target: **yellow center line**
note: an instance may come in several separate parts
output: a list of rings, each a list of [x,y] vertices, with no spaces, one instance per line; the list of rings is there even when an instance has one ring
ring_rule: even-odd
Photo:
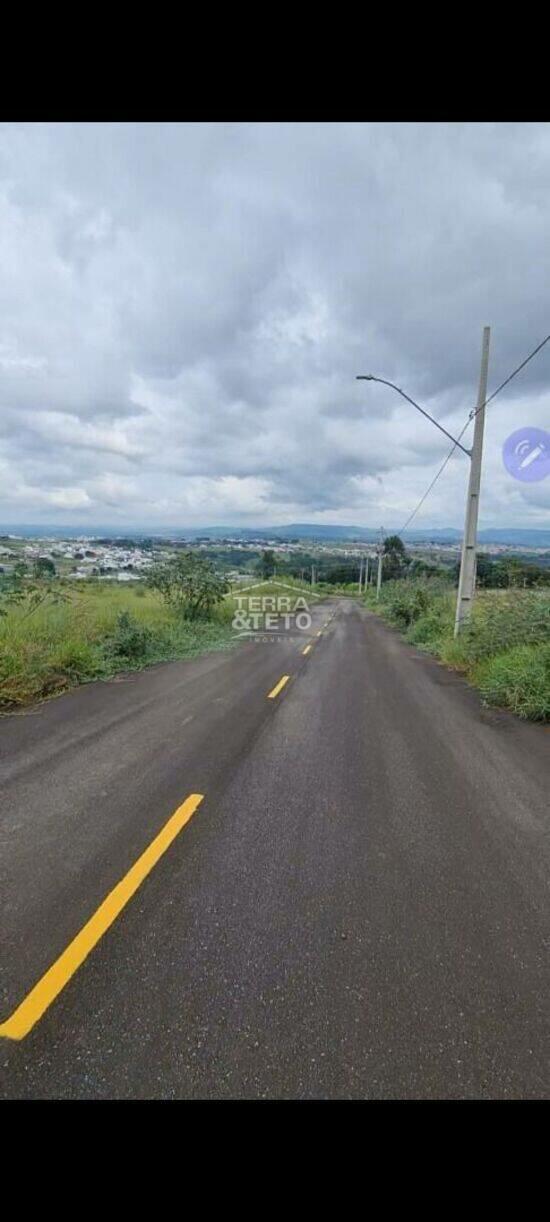
[[[0,1025],[0,1036],[20,1041],[27,1035],[65,986],[137,890],[143,881],[202,802],[204,794],[191,794],[169,819],[159,833],[126,874],[107,896],[90,919],[28,994],[6,1022]]]
[[[307,655],[310,650],[311,650],[312,646],[312,644],[308,644],[302,651],[303,655]]]
[[[279,693],[288,681],[290,677],[289,675],[284,675],[277,684],[268,695],[268,699],[274,699]]]
[[[322,630],[319,630],[316,635],[319,637],[322,635]]]

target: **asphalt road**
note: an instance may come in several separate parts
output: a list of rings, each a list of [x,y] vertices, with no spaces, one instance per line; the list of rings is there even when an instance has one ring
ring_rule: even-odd
[[[508,714],[483,709],[476,693],[459,678],[406,645],[389,628],[348,600],[318,605],[311,632],[275,638],[78,689],[29,713],[0,719],[2,945],[0,952],[0,1022],[7,1020],[191,793],[205,799],[25,1039],[0,1038],[0,1095],[5,1098],[548,1098],[548,908],[550,729],[520,723]],[[284,674],[290,678],[278,695],[268,696]]]

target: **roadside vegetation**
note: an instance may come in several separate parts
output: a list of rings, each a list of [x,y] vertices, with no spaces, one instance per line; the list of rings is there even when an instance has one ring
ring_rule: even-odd
[[[179,554],[170,573],[166,565],[153,569],[149,581],[122,585],[91,580],[75,584],[52,578],[50,573],[18,571],[0,586],[0,710],[10,710],[59,693],[77,684],[108,677],[121,670],[136,670],[157,662],[193,656],[204,651],[229,647],[233,642],[231,600],[223,597],[229,588],[223,579],[218,579],[209,562],[185,564],[185,557]]]
[[[143,579],[120,583],[93,577],[87,580],[72,581],[67,561],[39,556],[31,564],[18,554],[7,572],[0,567],[0,711],[9,711],[61,692],[77,684],[107,678],[120,671],[139,669],[157,662],[189,657],[213,649],[229,648],[236,640],[232,625],[238,597],[247,590],[257,596],[280,593],[280,582],[306,596],[345,595],[358,598],[358,561],[298,553],[285,562],[268,547],[246,560],[247,569],[229,570],[229,563],[236,558],[236,549],[223,558],[180,546],[155,558]],[[398,535],[384,539],[384,575],[380,603],[375,602],[376,562],[371,558],[368,588],[363,600],[402,632],[408,641],[463,673],[481,692],[487,703],[509,708],[522,717],[550,722],[550,571],[512,556],[496,561],[481,554],[478,558],[478,593],[472,620],[456,642],[453,636],[457,567],[410,555]],[[316,586],[311,590],[311,564],[315,567]]]
[[[44,566],[17,565],[12,575],[0,581],[0,711],[6,712],[61,693],[76,685],[113,676],[117,672],[141,669],[158,662],[187,658],[207,651],[230,648],[236,641],[232,623],[241,586],[232,589],[224,576],[220,576],[210,561],[194,552],[179,552],[171,559],[152,566],[145,581],[120,584],[93,579],[76,583],[59,578]],[[278,594],[278,585],[250,574],[255,595]],[[310,592],[303,582],[286,579],[298,592]]]
[[[456,640],[453,636],[456,592],[448,580],[424,577],[396,579],[383,583],[378,604],[372,587],[366,592],[365,602],[401,631],[408,642],[435,655],[448,665],[464,674],[480,691],[487,704],[508,708],[521,717],[544,722],[550,721],[550,590],[542,588],[498,588],[478,591],[471,619]]]

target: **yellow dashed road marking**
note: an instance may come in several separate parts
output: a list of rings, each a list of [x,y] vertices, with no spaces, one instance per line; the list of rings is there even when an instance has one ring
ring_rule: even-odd
[[[279,693],[288,681],[290,677],[289,675],[284,675],[281,679],[268,695],[268,699],[274,699]]]
[[[119,914],[203,800],[203,794],[191,794],[174,813],[153,841],[109,894],[65,950],[46,972],[5,1023],[0,1026],[0,1036],[20,1041],[28,1034],[62,990]]]

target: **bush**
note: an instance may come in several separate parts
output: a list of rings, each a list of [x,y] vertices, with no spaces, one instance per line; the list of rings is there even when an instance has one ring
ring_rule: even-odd
[[[155,564],[149,571],[147,577],[147,586],[162,597],[167,606],[189,620],[212,620],[215,609],[229,592],[230,588],[226,578],[219,575],[207,557],[201,556],[191,551],[184,551],[168,561]]]
[[[481,662],[475,673],[475,680],[485,700],[490,704],[508,707],[520,717],[543,721],[550,719],[550,644],[537,645],[521,645]]]
[[[411,643],[428,649],[437,652],[439,645],[444,638],[452,634],[454,623],[454,599],[452,594],[442,594],[433,598],[428,608],[409,628],[407,632],[407,640]]]
[[[400,629],[407,629],[428,612],[436,593],[436,587],[434,581],[419,580],[415,581],[398,580],[388,582],[381,587],[380,606],[383,614]]]
[[[118,612],[114,633],[106,639],[105,646],[106,652],[118,657],[126,658],[133,661],[145,658],[150,650],[153,638],[153,633],[148,627],[138,622],[129,611]]]

